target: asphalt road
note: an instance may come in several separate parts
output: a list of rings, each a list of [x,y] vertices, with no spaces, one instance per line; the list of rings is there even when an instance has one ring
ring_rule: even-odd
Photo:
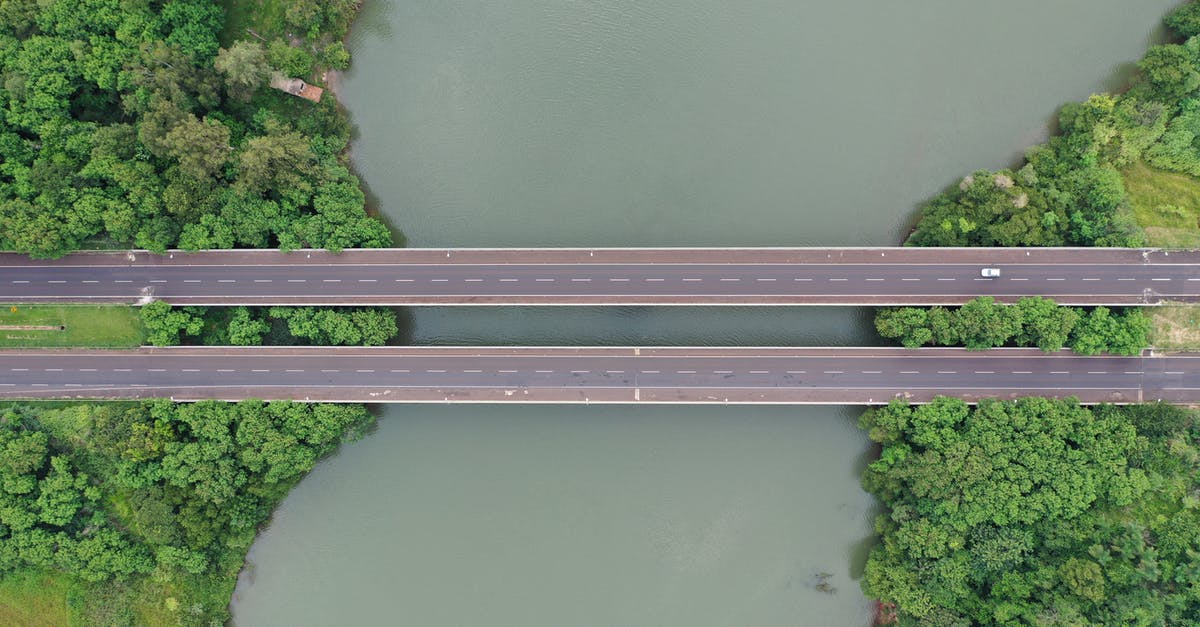
[[[0,254],[0,302],[23,303],[132,303],[154,298],[181,305],[627,305],[958,304],[985,294],[1007,303],[1028,295],[1048,296],[1063,304],[1153,305],[1163,301],[1200,302],[1200,252],[1117,249],[985,249],[853,248],[819,249],[746,248],[742,249],[413,249],[354,250],[335,255],[322,251],[219,251],[157,255],[141,252],[80,253],[52,261],[36,261],[14,254]],[[1000,268],[999,278],[980,277],[982,267]]]
[[[974,400],[985,397],[1074,396],[1085,402],[1136,402],[1160,399],[1180,403],[1200,403],[1200,355],[1079,357],[1067,351],[1049,354],[1023,349],[1002,349],[980,353],[956,349],[824,348],[564,348],[390,347],[376,348],[182,347],[113,351],[25,350],[0,351],[0,398],[134,398],[169,397],[178,400],[290,399],[317,402],[444,402],[882,404],[897,396],[920,403],[940,394]]]

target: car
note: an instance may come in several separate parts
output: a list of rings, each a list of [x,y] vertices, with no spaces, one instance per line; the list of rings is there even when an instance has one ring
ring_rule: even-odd
[[[980,276],[984,278],[998,278],[1001,274],[1001,270],[998,268],[990,267],[986,267],[981,269]]]

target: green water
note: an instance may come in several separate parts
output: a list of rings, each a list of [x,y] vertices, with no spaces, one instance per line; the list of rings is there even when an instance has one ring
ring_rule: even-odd
[[[349,41],[356,63],[338,88],[360,133],[351,152],[377,209],[416,246],[855,245],[899,243],[918,203],[974,168],[1007,166],[1042,136],[1058,105],[1119,84],[1175,0],[804,2],[777,0],[510,0],[371,0]],[[623,625],[684,626],[865,625],[872,612],[856,581],[870,541],[873,501],[857,484],[870,449],[851,408],[775,408],[396,406],[384,408],[379,431],[316,469],[289,497],[252,550],[232,608],[238,625]],[[427,309],[411,312],[411,342],[425,344],[678,344],[801,345],[874,343],[867,312],[850,309],[663,308]],[[828,573],[833,592],[817,590],[818,574]]]

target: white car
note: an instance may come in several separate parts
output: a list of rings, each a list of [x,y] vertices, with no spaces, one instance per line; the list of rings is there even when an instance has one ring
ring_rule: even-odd
[[[990,267],[986,267],[981,269],[980,276],[984,278],[996,278],[1000,277],[1001,273],[999,268]]]

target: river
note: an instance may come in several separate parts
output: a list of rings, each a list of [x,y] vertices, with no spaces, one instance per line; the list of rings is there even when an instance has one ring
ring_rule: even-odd
[[[373,0],[367,3],[349,42],[355,63],[339,91],[359,131],[351,153],[375,207],[416,246],[891,245],[899,242],[919,203],[974,168],[1008,166],[1044,134],[1059,104],[1120,85],[1145,47],[1162,36],[1156,25],[1176,0],[820,2],[720,0]],[[232,607],[238,625],[628,625],[683,626],[866,625],[872,613],[857,580],[870,543],[874,502],[857,484],[871,449],[850,408],[391,406],[383,408],[378,431],[323,463],[289,496],[252,549]],[[407,340],[419,344],[854,345],[876,343],[866,310],[817,308],[425,308],[409,312]]]

